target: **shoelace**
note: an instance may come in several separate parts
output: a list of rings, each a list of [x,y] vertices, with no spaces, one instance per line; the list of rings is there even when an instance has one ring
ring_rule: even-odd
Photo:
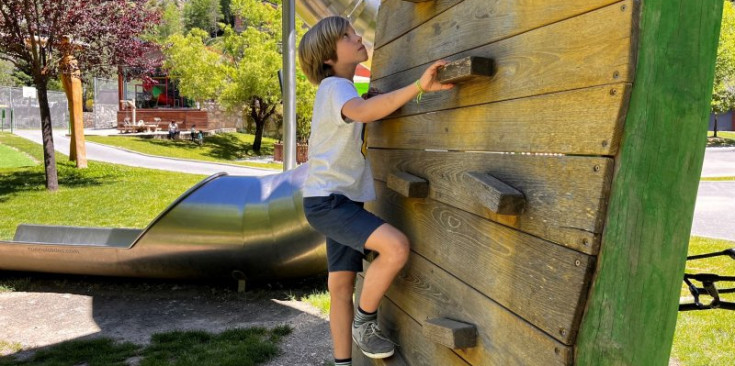
[[[398,344],[394,342],[382,335],[380,330],[376,323],[372,322],[371,321],[368,325],[366,332],[366,337],[372,334],[379,338],[388,342],[394,345],[394,346],[398,346]]]

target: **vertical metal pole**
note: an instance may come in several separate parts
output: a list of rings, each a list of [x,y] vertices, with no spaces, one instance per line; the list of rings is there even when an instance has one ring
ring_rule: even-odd
[[[283,139],[284,145],[284,152],[283,157],[284,163],[283,168],[285,172],[296,167],[296,127],[295,104],[295,92],[296,88],[295,77],[295,0],[283,0],[282,13],[282,49],[284,82],[283,95],[284,133]]]

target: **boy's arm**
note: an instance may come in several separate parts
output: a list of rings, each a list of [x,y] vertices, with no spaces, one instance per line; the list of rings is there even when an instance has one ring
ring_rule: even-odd
[[[379,120],[389,115],[402,106],[417,96],[419,92],[419,87],[415,83],[385,94],[381,94],[366,100],[359,98],[354,98],[346,102],[342,108],[342,114],[349,119],[365,123],[372,122]],[[441,84],[436,79],[437,69],[448,62],[441,60],[431,65],[424,73],[418,81],[424,91],[427,92],[451,89],[454,84]]]

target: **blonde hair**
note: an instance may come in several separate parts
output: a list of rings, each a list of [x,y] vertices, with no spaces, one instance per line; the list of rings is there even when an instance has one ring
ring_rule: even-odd
[[[304,34],[300,42],[298,52],[299,52],[300,66],[311,83],[318,85],[324,78],[335,75],[331,66],[324,62],[328,60],[337,60],[336,46],[341,37],[348,29],[350,25],[349,21],[345,18],[337,16],[331,16],[321,20]]]

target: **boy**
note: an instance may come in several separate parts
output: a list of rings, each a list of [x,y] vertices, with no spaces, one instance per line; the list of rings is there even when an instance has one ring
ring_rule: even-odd
[[[328,17],[320,21],[305,34],[299,45],[300,64],[310,82],[319,85],[315,100],[309,147],[309,161],[308,174],[304,184],[304,209],[307,219],[312,226],[327,237],[328,285],[331,300],[330,325],[334,347],[335,366],[351,365],[351,345],[353,340],[365,355],[372,358],[386,358],[394,354],[394,343],[383,336],[377,325],[377,311],[380,300],[408,258],[409,242],[404,234],[383,220],[363,209],[363,203],[375,199],[372,173],[368,161],[362,151],[364,124],[384,118],[423,92],[451,89],[451,84],[442,85],[435,80],[436,70],[447,62],[438,61],[428,68],[418,81],[403,88],[365,100],[359,97],[352,81],[358,64],[368,59],[367,51],[347,19],[340,17]],[[375,251],[379,254],[366,273],[358,308],[355,312],[352,300],[356,273],[362,271],[362,260],[366,250]]]

